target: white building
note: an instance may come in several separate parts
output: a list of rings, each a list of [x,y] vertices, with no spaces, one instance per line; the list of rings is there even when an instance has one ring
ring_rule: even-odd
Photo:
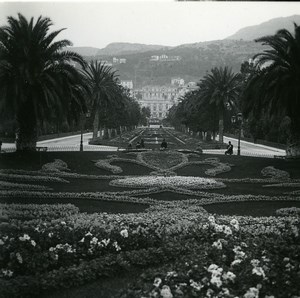
[[[119,59],[115,57],[113,57],[113,63],[119,63]]]
[[[122,87],[123,85],[123,87],[128,89],[131,90],[133,89],[133,81],[131,80],[121,80],[120,83]]]
[[[138,101],[141,107],[149,107],[151,114],[151,118],[160,120],[164,119],[167,115],[169,110],[173,105],[177,103],[178,99],[178,88],[174,86],[146,86],[141,89],[133,92],[134,96]]]
[[[172,78],[171,81],[171,85],[176,86],[183,86],[184,84],[184,79],[180,78]]]

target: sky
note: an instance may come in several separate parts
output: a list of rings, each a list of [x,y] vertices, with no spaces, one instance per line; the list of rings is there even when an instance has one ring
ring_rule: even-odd
[[[67,28],[59,35],[60,39],[66,38],[72,41],[74,46],[87,46],[101,48],[113,42],[125,42],[174,46],[186,43],[223,39],[244,27],[259,24],[273,18],[300,14],[300,2],[177,2],[170,0],[138,0],[134,1],[122,0],[98,1],[89,2],[79,1],[74,2],[70,1],[57,1],[13,2],[0,0],[0,26],[6,25],[8,16],[17,16],[18,11],[28,18],[42,16],[50,17],[54,25],[52,30]]]

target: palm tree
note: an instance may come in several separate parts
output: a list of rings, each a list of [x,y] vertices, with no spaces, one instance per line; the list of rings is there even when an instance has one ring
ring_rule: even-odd
[[[67,40],[53,41],[63,29],[49,33],[49,29],[52,24],[51,20],[48,18],[39,17],[35,23],[32,17],[29,22],[23,15],[18,14],[18,18],[8,17],[8,25],[0,28],[0,96],[1,100],[0,111],[11,115],[16,118],[18,129],[18,137],[16,141],[17,150],[35,150],[37,138],[37,124],[45,119],[55,111],[57,118],[67,114],[70,109],[77,112],[85,109],[84,102],[84,88],[82,76],[72,64],[77,63],[84,65],[82,57],[75,53],[62,49],[73,44]]]
[[[199,84],[200,90],[200,97],[205,101],[214,106],[217,110],[219,117],[219,142],[223,143],[224,117],[225,111],[231,108],[236,108],[241,86],[240,74],[234,74],[231,69],[227,67],[223,68],[221,67],[219,68],[213,68],[210,74],[206,74]]]
[[[244,101],[246,107],[245,109],[247,113],[257,113],[257,107],[264,110],[267,116],[275,117],[280,116],[282,119],[287,116],[291,119],[291,143],[287,153],[293,155],[300,155],[300,119],[299,115],[300,107],[300,27],[294,24],[294,35],[285,29],[279,30],[275,35],[262,37],[256,40],[270,47],[261,53],[259,53],[253,57],[257,64],[257,71],[249,80],[245,90]]]
[[[121,90],[118,84],[118,80],[116,74],[116,72],[112,70],[112,67],[106,65],[100,62],[92,61],[85,67],[84,71],[90,91],[89,104],[93,113],[94,120],[93,121],[93,138],[96,138],[98,133],[99,128],[99,124],[100,112],[104,119],[102,120],[107,120],[109,111],[111,112],[118,102],[119,103]]]

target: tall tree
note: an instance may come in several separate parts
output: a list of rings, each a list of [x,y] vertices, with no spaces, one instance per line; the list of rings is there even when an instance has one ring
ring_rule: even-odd
[[[254,74],[249,81],[244,94],[245,111],[248,113],[259,110],[257,108],[263,109],[266,114],[271,117],[289,117],[291,121],[291,139],[286,153],[293,155],[300,156],[300,119],[299,115],[300,107],[300,27],[294,23],[294,35],[285,29],[279,30],[275,35],[267,36],[255,40],[269,46],[270,48],[254,56],[259,71]]]
[[[50,111],[55,111],[57,117],[67,114],[69,110],[82,112],[85,108],[85,90],[83,77],[73,64],[77,62],[81,65],[84,65],[84,61],[80,55],[63,49],[73,44],[68,40],[53,41],[63,29],[57,31],[49,32],[52,23],[50,19],[40,16],[35,23],[33,17],[28,21],[23,15],[19,14],[17,18],[12,17],[8,17],[8,25],[0,28],[0,112],[10,113],[16,118],[18,129],[18,137],[16,141],[17,150],[35,150],[37,138],[37,123],[50,115]]]
[[[239,74],[234,74],[230,68],[227,67],[213,68],[210,73],[205,75],[199,84],[200,90],[200,96],[211,105],[213,105],[217,111],[219,116],[219,140],[222,144],[223,140],[224,120],[224,114],[226,110],[232,108],[236,108],[238,98],[240,93],[241,85],[241,79]]]
[[[92,61],[85,67],[84,71],[89,87],[90,91],[89,104],[93,113],[94,120],[93,123],[93,138],[96,138],[98,133],[99,127],[100,113],[102,117],[106,121],[109,114],[119,102],[121,97],[121,90],[118,84],[118,79],[115,71],[113,71],[112,67],[106,65],[98,61]]]

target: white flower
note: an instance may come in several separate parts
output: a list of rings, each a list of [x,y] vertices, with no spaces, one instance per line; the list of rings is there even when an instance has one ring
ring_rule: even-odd
[[[221,225],[215,224],[214,229],[215,227],[215,231],[220,233],[223,232],[223,225]]]
[[[90,242],[91,245],[96,245],[98,241],[98,238],[97,237],[93,237],[91,241]]]
[[[102,239],[100,243],[104,245],[105,247],[110,243],[110,239],[103,239],[103,241]]]
[[[66,222],[65,221],[61,221],[61,225],[66,225]]]
[[[113,243],[114,248],[115,246],[116,251],[120,251],[121,249],[121,248],[116,241],[114,242]]]
[[[30,240],[30,236],[28,234],[24,234],[24,235],[19,237],[19,240],[22,241]]]
[[[123,229],[120,233],[121,236],[125,238],[129,237],[128,236],[128,233],[127,229]]]
[[[217,287],[221,287],[222,283],[221,279],[219,279],[221,278],[217,276],[213,276],[210,281],[210,283],[217,286]]]
[[[243,261],[241,259],[238,259],[234,260],[231,264],[231,266],[234,266],[241,263]]]
[[[239,223],[236,219],[232,219],[230,222],[230,225],[234,227],[236,229],[234,230],[239,230]]]
[[[179,275],[175,272],[177,271],[170,271],[169,273],[168,271],[166,277],[175,277]]]
[[[84,235],[87,236],[92,236],[92,234],[90,232],[89,230],[89,232]]]
[[[48,235],[49,239],[50,238],[54,235],[53,234],[51,231]]]
[[[198,282],[198,283],[191,279],[190,282],[190,286],[194,288],[195,290],[200,291],[202,287],[203,289],[204,286],[200,284],[202,283]]]
[[[222,277],[223,277],[223,279],[227,280],[227,279],[233,282],[234,282],[234,281],[236,277],[237,276],[233,273],[229,271],[226,273],[224,273]]]
[[[159,287],[162,282],[162,280],[160,278],[156,277],[153,284],[155,287]]]
[[[22,264],[23,263],[23,259],[20,253],[18,251],[16,254],[16,257],[19,263]]]
[[[251,264],[253,267],[257,267],[259,265],[260,261],[257,259],[252,259],[251,262]]]
[[[0,241],[0,245],[4,245],[4,242],[1,238]]]
[[[257,288],[253,287],[251,287],[246,293],[245,295],[244,293],[244,298],[259,298],[259,290]]]
[[[224,231],[225,234],[229,236],[230,235],[232,235],[232,231],[230,227],[229,226],[225,226]]]
[[[50,247],[49,250],[51,252],[52,252],[56,249],[54,247]]]
[[[222,243],[219,238],[217,241],[213,242],[212,247],[215,247],[220,250],[222,249]]]
[[[252,270],[252,274],[255,274],[259,276],[265,277],[265,274],[262,268],[260,267],[254,267]]]
[[[208,219],[209,222],[213,224],[215,223],[215,217],[213,216],[209,216]]]
[[[31,245],[35,247],[36,246],[36,242],[33,240],[31,240]]]
[[[230,292],[228,288],[222,288],[222,293],[225,295],[229,296],[230,294]]]
[[[9,270],[2,269],[2,272],[4,276],[12,277],[11,276],[13,275],[13,271]]]
[[[170,287],[166,285],[165,284],[162,288],[161,292],[160,290],[160,296],[161,294],[162,298],[173,298],[173,296],[171,292]]]
[[[83,237],[79,242],[83,243],[85,241],[85,237]]]
[[[215,264],[211,264],[208,268],[207,270],[208,272],[212,272],[220,267]]]

